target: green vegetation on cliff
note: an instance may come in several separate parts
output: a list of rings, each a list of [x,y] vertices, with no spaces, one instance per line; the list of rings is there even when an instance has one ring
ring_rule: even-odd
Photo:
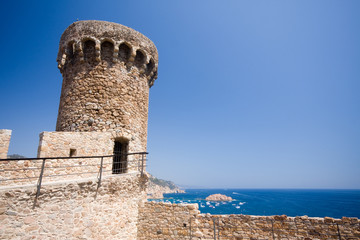
[[[17,154],[10,154],[12,155],[8,155],[7,158],[12,159],[16,159],[25,158],[27,157]]]
[[[168,187],[172,190],[176,189],[179,187],[177,186],[171,181],[160,179],[155,177],[150,174],[149,181],[155,185],[158,185],[162,187]]]

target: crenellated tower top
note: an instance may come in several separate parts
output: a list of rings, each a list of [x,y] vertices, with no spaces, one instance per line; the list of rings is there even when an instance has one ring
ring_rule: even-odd
[[[107,58],[114,63],[121,61],[125,61],[126,66],[129,67],[136,66],[141,74],[146,74],[150,88],[157,77],[158,59],[158,55],[156,47],[151,40],[142,34],[130,28],[120,24],[110,22],[93,20],[88,20],[86,21],[78,21],[73,23],[65,30],[60,39],[59,50],[57,58],[58,67],[62,73],[68,64],[76,59],[83,63],[86,59],[86,49],[90,45],[94,45],[95,60],[98,62]],[[112,45],[112,56],[108,56],[110,52],[103,45]]]

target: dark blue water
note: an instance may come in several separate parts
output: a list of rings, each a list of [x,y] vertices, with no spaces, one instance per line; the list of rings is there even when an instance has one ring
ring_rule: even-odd
[[[280,215],[284,214],[288,216],[301,216],[306,215],[310,217],[327,217],[340,218],[344,216],[351,217],[356,217],[360,218],[360,190],[280,190],[222,189],[189,189],[183,194],[165,194],[163,200],[152,200],[155,201],[161,201],[175,203],[199,203],[199,209],[202,213],[221,214],[235,214],[258,215]],[[208,196],[217,193],[224,194],[233,198],[233,202],[211,202],[203,200]]]

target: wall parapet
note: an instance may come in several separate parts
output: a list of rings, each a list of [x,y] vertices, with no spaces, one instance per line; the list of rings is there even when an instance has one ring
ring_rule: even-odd
[[[335,219],[327,217],[323,218],[316,218],[304,216],[299,217],[275,216],[228,215],[220,215],[200,214],[198,210],[198,206],[191,205],[163,203],[147,202],[140,208],[138,234],[138,239],[360,239],[360,219],[344,217],[341,219]]]

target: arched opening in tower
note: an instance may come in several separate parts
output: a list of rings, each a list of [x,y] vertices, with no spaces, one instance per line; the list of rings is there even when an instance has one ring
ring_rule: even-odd
[[[124,61],[124,62],[128,60],[130,56],[131,50],[129,46],[127,44],[123,43],[119,46],[119,52],[118,54],[120,61]]]
[[[146,65],[146,73],[149,74],[153,69],[155,65],[153,59],[150,59],[149,63]]]
[[[68,43],[66,51],[67,54],[66,63],[70,63],[74,60],[74,56],[75,50],[74,51],[75,45],[74,47],[74,42],[69,42],[71,43]]]
[[[145,56],[141,51],[137,50],[136,52],[135,61],[135,65],[140,68],[141,67],[142,67],[145,62]]]
[[[128,143],[129,143],[127,139],[116,139],[114,143],[113,160],[112,172],[113,174],[117,174],[126,173],[127,171],[127,165]]]
[[[84,54],[84,59],[88,61],[94,61],[96,57],[95,42],[91,40],[88,40],[84,42],[83,50]]]
[[[111,42],[107,41],[106,41],[101,44],[101,59],[106,61],[111,62],[113,57],[114,46]]]

